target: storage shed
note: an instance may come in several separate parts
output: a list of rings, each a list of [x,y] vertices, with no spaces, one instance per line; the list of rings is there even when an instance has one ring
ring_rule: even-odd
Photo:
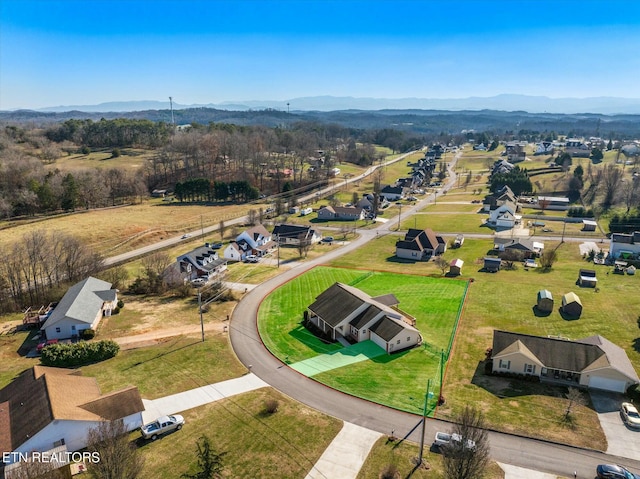
[[[582,231],[596,231],[597,226],[597,222],[592,220],[588,220],[584,219],[582,223],[583,223]]]
[[[489,272],[496,272],[500,270],[501,263],[501,259],[499,258],[489,257],[485,257],[484,260],[484,269]]]
[[[580,317],[582,310],[582,304],[578,296],[574,292],[570,292],[563,295],[562,300],[562,311],[565,315],[576,318]]]
[[[538,292],[537,299],[537,309],[540,311],[549,313],[553,311],[554,303],[553,297],[551,292],[545,289]]]
[[[461,269],[464,263],[464,261],[458,258],[451,261],[449,274],[452,276],[457,276],[461,275]]]
[[[597,281],[596,274],[595,270],[581,269],[579,271],[578,284],[583,287],[597,287]]]

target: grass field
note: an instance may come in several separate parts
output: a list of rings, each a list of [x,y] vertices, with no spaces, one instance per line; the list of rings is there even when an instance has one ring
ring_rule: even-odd
[[[133,148],[120,148],[121,155],[116,158],[112,158],[112,149],[105,149],[93,151],[87,155],[78,153],[64,156],[58,158],[52,163],[45,165],[45,169],[52,170],[58,169],[62,171],[70,171],[94,168],[106,169],[113,168],[135,172],[140,170],[150,158],[157,153],[153,150],[149,150]]]
[[[435,380],[433,393],[439,382],[440,351],[447,351],[466,285],[463,281],[386,273],[375,273],[337,268],[318,267],[297,278],[275,291],[264,300],[259,313],[259,329],[264,342],[273,354],[289,364],[322,354],[335,352],[343,347],[338,344],[326,344],[309,332],[301,324],[303,310],[314,301],[316,296],[337,281],[354,285],[371,295],[375,296],[392,292],[400,301],[400,308],[417,319],[417,327],[423,335],[425,345],[411,350],[392,355],[387,355],[316,375],[314,379],[340,390],[399,409],[417,413],[421,411],[427,379]]]
[[[416,228],[421,229],[430,228],[437,232],[462,233],[477,233],[492,234],[493,230],[487,227],[482,224],[484,220],[488,219],[488,215],[476,213],[468,213],[453,215],[442,212],[434,214],[417,214],[403,220],[401,224],[401,230],[405,231],[411,228]],[[457,205],[450,205],[454,212]],[[428,212],[429,208],[424,211]]]
[[[203,435],[209,436],[215,452],[227,452],[223,459],[224,468],[223,477],[274,479],[279,478],[298,479],[305,476],[342,427],[342,421],[322,414],[282,395],[270,388],[265,388],[184,412],[186,424],[183,429],[153,442],[139,441],[139,432],[130,434],[131,440],[136,441],[145,460],[144,468],[140,477],[144,479],[173,479],[196,468],[196,441]],[[264,405],[266,400],[276,400],[279,405],[277,412],[270,414],[264,413]]]

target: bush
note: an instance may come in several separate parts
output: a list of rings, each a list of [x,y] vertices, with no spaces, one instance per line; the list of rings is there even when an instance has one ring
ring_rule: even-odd
[[[117,307],[121,309],[124,307],[124,303],[121,299],[117,301]]]
[[[277,400],[273,399],[269,399],[265,401],[264,406],[264,410],[265,414],[273,414],[278,411],[279,403]]]
[[[91,153],[91,149],[87,146],[83,146],[81,149],[81,153],[85,155],[87,155]]]
[[[121,150],[117,148],[114,148],[112,151],[112,158],[117,158],[121,156]]]
[[[396,479],[400,477],[400,474],[398,468],[393,464],[387,464],[382,470],[379,475],[379,479]]]
[[[87,340],[93,339],[94,338],[96,333],[95,330],[91,329],[86,329],[82,331],[81,334],[82,339]]]
[[[111,340],[105,340],[94,342],[82,342],[69,344],[63,343],[58,343],[45,347],[42,351],[41,361],[44,366],[61,367],[69,368],[102,361],[116,356],[119,351],[119,345]]]
[[[121,308],[117,307],[112,310],[112,315],[116,315],[119,314],[120,310],[120,309]]]

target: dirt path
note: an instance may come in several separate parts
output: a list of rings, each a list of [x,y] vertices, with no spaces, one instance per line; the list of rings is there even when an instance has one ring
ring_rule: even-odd
[[[142,347],[152,346],[163,342],[171,338],[178,336],[200,336],[202,333],[200,325],[190,325],[178,327],[161,329],[151,332],[134,335],[113,338],[114,341],[119,344],[122,350],[134,349]],[[227,324],[217,323],[209,323],[204,325],[205,332],[215,332],[219,333],[227,330]]]

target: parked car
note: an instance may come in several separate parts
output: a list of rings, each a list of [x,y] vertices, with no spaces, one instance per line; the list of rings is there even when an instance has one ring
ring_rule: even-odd
[[[637,408],[631,403],[625,402],[622,403],[620,411],[624,421],[629,427],[636,428],[640,428],[640,414]]]
[[[219,242],[218,243],[214,243],[210,245],[211,249],[219,249],[223,247],[223,243]]]
[[[258,263],[259,261],[259,257],[255,255],[249,255],[245,257],[245,262],[250,263]]]
[[[332,243],[334,241],[334,237],[330,236],[329,236],[322,238],[322,240],[321,241],[325,243]]]
[[[451,434],[443,432],[437,432],[433,444],[438,448],[449,445],[453,442],[457,443],[462,444],[463,440],[462,436],[458,434]],[[465,440],[465,446],[470,449],[475,448],[475,442],[469,439]]]
[[[191,284],[196,287],[204,286],[206,284],[206,280],[203,278],[196,278],[192,280],[191,279]]]
[[[191,237],[191,234],[187,233],[183,235],[182,235],[181,239],[185,239]]]
[[[56,344],[60,341],[57,339],[52,339],[48,340],[42,340],[36,347],[36,352],[41,353],[44,348],[48,346],[54,344]]]
[[[142,426],[141,429],[142,438],[155,441],[159,436],[175,430],[180,430],[185,423],[183,416],[175,414],[177,415],[163,416],[159,417],[156,421]]]
[[[598,479],[640,479],[640,476],[632,473],[624,467],[617,465],[606,465],[598,465],[596,470]]]

